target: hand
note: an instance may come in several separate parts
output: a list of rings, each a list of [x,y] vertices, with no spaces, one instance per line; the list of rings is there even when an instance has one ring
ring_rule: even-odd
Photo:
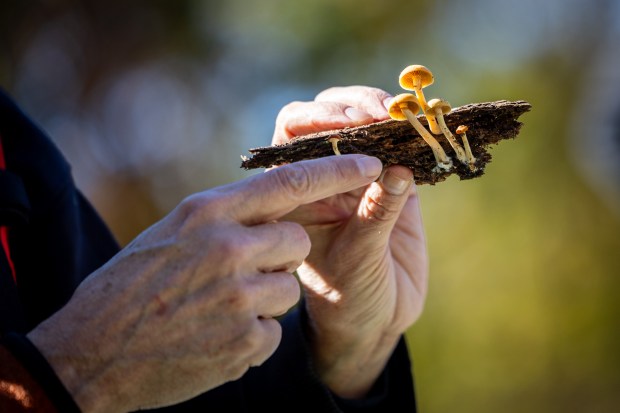
[[[273,317],[283,314],[299,300],[299,284],[292,274],[310,251],[310,241],[304,229],[293,222],[274,222],[298,206],[367,185],[381,173],[381,164],[377,159],[359,155],[352,155],[338,159],[324,159],[297,163],[189,197],[165,218],[144,232],[109,262],[84,281],[66,306],[27,335],[47,359],[83,411],[130,411],[173,404],[187,399],[241,376],[252,366],[260,365],[274,352],[281,338],[281,327]]]
[[[421,314],[427,290],[428,264],[425,239],[418,201],[410,169],[393,165],[386,169],[380,182],[375,182],[366,187],[301,206],[285,218],[304,225],[312,241],[312,251],[297,272],[306,292],[306,305],[310,319],[309,332],[317,368],[324,382],[340,397],[361,397],[367,392],[383,369],[401,335]],[[295,102],[283,108],[278,117],[273,143],[281,144],[298,135],[383,120],[389,118],[386,107],[391,95],[378,89],[357,86],[329,89],[319,94],[313,102]]]

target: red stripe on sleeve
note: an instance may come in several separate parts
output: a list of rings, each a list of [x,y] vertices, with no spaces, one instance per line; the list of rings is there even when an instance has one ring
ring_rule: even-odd
[[[2,248],[5,254],[11,271],[12,277],[16,284],[16,273],[13,261],[12,261],[10,253],[9,240],[8,234],[9,228],[5,226],[0,226],[0,243],[2,244]],[[2,142],[2,138],[0,135],[0,170],[6,170],[6,164]]]

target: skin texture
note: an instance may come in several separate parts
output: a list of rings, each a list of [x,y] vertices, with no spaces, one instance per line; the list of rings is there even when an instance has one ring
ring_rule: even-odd
[[[310,320],[308,331],[318,372],[330,389],[341,397],[355,398],[364,396],[382,371],[402,333],[418,319],[422,311],[427,291],[428,263],[426,244],[418,199],[410,169],[393,165],[385,171],[380,180],[364,187],[301,206],[284,218],[304,225],[312,244],[311,252],[298,271],[306,296],[306,304]],[[332,88],[320,93],[313,102],[293,102],[282,109],[276,121],[273,144],[281,144],[299,135],[388,119],[389,94],[379,89],[359,86]]]
[[[276,350],[281,338],[281,326],[274,319],[299,301],[300,285],[292,274],[296,269],[304,289],[310,321],[307,329],[316,368],[326,385],[339,396],[349,398],[363,397],[382,371],[402,333],[420,316],[426,293],[428,262],[418,200],[409,168],[389,167],[377,182],[382,166],[377,159],[360,155],[343,155],[286,165],[231,184],[192,195],[158,223],[152,226],[81,284],[68,304],[27,335],[45,356],[84,412],[128,411],[175,404],[242,376],[252,366],[260,365]],[[297,135],[387,119],[388,94],[380,90],[358,86],[328,89],[311,102],[293,102],[282,109],[277,120],[273,143],[282,143]]]
[[[81,284],[68,304],[27,335],[47,359],[84,412],[115,412],[170,405],[190,398],[243,375],[250,367],[260,365],[274,352],[281,339],[281,326],[273,317],[284,313],[300,299],[300,286],[293,273],[310,253],[312,240],[304,226],[281,218],[302,206],[367,186],[381,174],[381,163],[377,159],[361,155],[347,155],[292,164],[227,185],[190,196],[167,216],[147,230]],[[328,244],[318,244],[317,254],[323,255]],[[349,318],[358,319],[360,309],[353,308]],[[325,324],[319,319],[316,326]]]

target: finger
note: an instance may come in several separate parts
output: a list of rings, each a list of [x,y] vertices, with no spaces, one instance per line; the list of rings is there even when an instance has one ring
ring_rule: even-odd
[[[288,142],[293,137],[328,130],[361,125],[369,123],[373,121],[373,116],[370,114],[345,104],[336,102],[293,102],[282,109],[277,117],[273,140],[273,144],[280,144]]]
[[[281,342],[282,336],[282,328],[279,322],[272,318],[262,318],[256,320],[256,326],[254,330],[255,340],[256,340],[255,351],[249,355],[246,364],[250,367],[256,367],[262,365],[275,351]]]
[[[256,239],[260,241],[260,245],[252,262],[256,270],[266,273],[271,272],[286,272],[291,273],[295,271],[309,254],[311,246],[310,240],[308,235],[302,226],[296,223],[284,221],[253,226],[247,229],[252,235]]]
[[[315,101],[324,102],[339,102],[360,110],[369,114],[373,117],[375,121],[384,120],[389,118],[387,108],[392,97],[389,93],[380,89],[376,88],[361,86],[350,86],[346,87],[334,87],[326,90],[320,93],[316,96]]]
[[[382,164],[377,158],[361,155],[343,155],[322,158],[288,164],[222,187],[210,192],[216,199],[210,207],[218,210],[220,216],[229,218],[246,225],[254,225],[276,220],[299,206],[365,186],[376,179],[381,174]]]
[[[346,229],[348,238],[355,240],[356,246],[371,249],[385,245],[395,224],[399,217],[403,208],[411,194],[410,192],[413,184],[412,171],[408,168],[401,166],[394,166],[387,168],[380,182],[372,183],[362,198],[358,208],[357,215],[350,220]]]
[[[300,298],[301,290],[299,283],[293,274],[286,272],[273,272],[269,273],[257,273],[248,279],[247,284],[248,289],[247,292],[254,302],[254,308],[257,315],[261,318],[272,318],[284,314],[298,302]]]
[[[323,225],[338,224],[349,220],[352,214],[354,214],[362,196],[366,190],[365,186],[340,195],[336,198],[330,198],[317,203],[305,207],[303,206],[294,210],[282,218],[302,225],[305,227],[315,225]]]

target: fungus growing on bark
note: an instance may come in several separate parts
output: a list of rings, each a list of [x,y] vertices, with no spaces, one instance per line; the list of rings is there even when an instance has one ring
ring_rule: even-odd
[[[473,172],[476,168],[475,165],[476,159],[473,154],[466,134],[469,128],[465,125],[461,125],[457,127],[456,132],[462,139],[465,150],[468,160],[470,168]]]
[[[427,119],[431,132],[435,134],[441,134],[441,131],[432,113],[427,113],[428,105],[422,89],[434,83],[434,77],[431,71],[423,65],[410,65],[401,71],[399,78],[399,84],[403,89],[413,91]]]
[[[393,98],[389,105],[388,112],[391,118],[397,120],[408,120],[414,128],[431,148],[436,159],[437,165],[432,172],[440,172],[442,169],[446,171],[450,170],[453,165],[451,160],[447,155],[439,143],[432,134],[425,129],[416,116],[420,108],[416,96],[410,93],[404,93],[398,95]]]
[[[450,131],[445,122],[443,115],[447,114],[451,111],[451,107],[449,103],[442,99],[435,98],[428,101],[429,112],[434,115],[441,131],[448,141],[456,153],[457,157],[461,163],[468,165],[469,161],[465,151],[454,136]]]
[[[338,148],[338,142],[340,141],[340,137],[337,135],[331,135],[328,140],[328,142],[330,142],[335,155],[339,156],[342,154],[341,153]]]

